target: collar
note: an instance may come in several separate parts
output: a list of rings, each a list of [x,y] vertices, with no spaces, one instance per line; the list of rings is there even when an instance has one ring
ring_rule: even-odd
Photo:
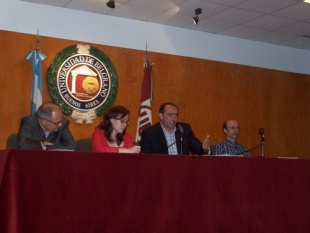
[[[176,130],[176,127],[174,127],[173,131],[171,133],[167,130],[165,128],[162,124],[160,121],[160,123],[161,127],[165,135],[166,134],[175,134]]]
[[[45,130],[45,129],[40,122],[39,118],[38,121],[46,136],[47,137],[50,133],[52,131],[49,131]]]
[[[238,144],[236,140],[236,142],[228,140],[227,138],[226,141],[226,142],[231,145],[235,145]]]

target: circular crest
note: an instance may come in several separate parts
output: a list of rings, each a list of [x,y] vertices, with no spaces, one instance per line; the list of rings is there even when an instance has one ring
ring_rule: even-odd
[[[65,115],[70,115],[75,119],[77,123],[81,123],[85,120],[88,123],[92,123],[92,120],[97,116],[103,115],[106,111],[114,102],[117,94],[118,86],[118,77],[115,69],[109,58],[101,51],[94,47],[87,45],[74,45],[66,48],[59,52],[52,61],[47,73],[48,83],[48,90],[52,99],[62,110]]]

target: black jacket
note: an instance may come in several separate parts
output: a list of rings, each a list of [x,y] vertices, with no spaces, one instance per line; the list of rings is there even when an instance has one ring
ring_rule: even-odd
[[[141,153],[165,154],[168,154],[168,147],[166,139],[160,123],[159,122],[142,131],[140,143],[141,149]],[[200,155],[205,153],[202,148],[202,144],[200,140],[196,138],[189,124],[185,123],[177,123],[177,129],[175,133],[176,142],[177,146],[178,154],[181,154],[181,141],[182,143],[182,154],[187,154],[191,153]],[[179,130],[178,124],[182,126],[183,130],[183,133]]]

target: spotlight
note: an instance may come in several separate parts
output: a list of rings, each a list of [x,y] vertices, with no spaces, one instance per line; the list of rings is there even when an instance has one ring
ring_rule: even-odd
[[[115,0],[110,0],[105,4],[110,8],[115,8]]]
[[[197,25],[199,21],[199,16],[198,15],[194,17],[192,17],[192,18],[195,25]]]
[[[192,19],[195,25],[197,25],[199,21],[199,16],[202,12],[202,9],[201,8],[197,8],[196,10],[195,8],[195,15],[197,16],[193,17],[192,18]]]

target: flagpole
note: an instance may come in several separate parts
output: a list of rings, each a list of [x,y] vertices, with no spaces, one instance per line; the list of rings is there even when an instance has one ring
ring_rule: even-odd
[[[152,81],[152,65],[149,64],[147,50],[147,42],[146,44],[146,48],[144,58],[144,77],[142,83],[141,97],[140,101],[139,114],[137,126],[136,137],[135,141],[138,143],[140,140],[141,136],[141,132],[146,128],[152,125],[152,116],[151,107],[153,91],[152,90],[153,86]]]
[[[32,87],[30,101],[31,99],[31,112],[32,114],[36,112],[36,111],[42,103],[42,75],[41,64],[44,59],[45,59],[46,55],[41,52],[40,49],[40,40],[39,31],[37,28],[37,33],[35,42],[36,44],[36,49],[33,51],[28,52],[25,56],[26,60],[33,62],[32,63],[32,72],[33,70],[32,77]]]
[[[40,50],[39,49],[40,43],[39,30],[38,28],[37,30],[36,43],[36,51]]]
[[[148,63],[147,65],[148,58],[147,49],[147,41],[146,43],[146,47],[144,59],[144,67],[147,67]]]

